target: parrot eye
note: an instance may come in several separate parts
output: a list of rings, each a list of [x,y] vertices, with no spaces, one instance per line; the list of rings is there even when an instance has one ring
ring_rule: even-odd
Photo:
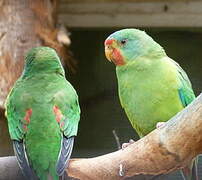
[[[124,45],[126,44],[127,40],[128,39],[123,39],[122,41],[121,39],[121,44]]]

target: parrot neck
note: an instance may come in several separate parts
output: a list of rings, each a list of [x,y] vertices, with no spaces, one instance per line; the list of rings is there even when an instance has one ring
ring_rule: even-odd
[[[164,58],[165,57],[167,56],[165,52],[163,51],[159,51],[159,52],[154,54],[150,53],[145,54],[147,55],[141,56],[134,56],[132,60],[127,60],[127,63],[125,65],[121,66],[116,66],[116,71],[121,72],[126,72],[131,69],[133,70],[131,71],[142,71],[151,70],[153,68],[157,67]]]
[[[135,60],[134,61],[123,66],[117,66],[116,68],[116,72],[118,80],[119,87],[122,87],[123,90],[126,87],[132,86],[134,83],[135,82],[141,80],[143,83],[145,80],[149,80],[153,78],[154,77],[159,76],[160,79],[162,75],[162,66],[166,60],[166,56],[164,57],[151,59],[151,58],[140,57]]]
[[[22,78],[27,78],[25,77],[33,76],[39,74],[56,73],[61,74],[59,75],[65,76],[65,73],[63,68],[60,62],[56,61],[43,61],[43,62],[35,64],[35,63],[30,64],[26,64],[24,70],[22,74]]]

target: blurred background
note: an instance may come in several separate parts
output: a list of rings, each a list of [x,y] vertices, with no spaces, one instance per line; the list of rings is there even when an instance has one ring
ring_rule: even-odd
[[[137,135],[131,126],[119,102],[116,77],[114,64],[106,60],[104,53],[104,41],[109,34],[121,28],[132,27],[138,28],[146,31],[156,41],[164,48],[169,57],[178,62],[187,73],[192,83],[194,90],[197,96],[201,91],[202,83],[201,79],[202,73],[202,1],[198,0],[170,0],[169,2],[161,0],[132,0],[128,1],[114,0],[69,0],[53,1],[43,0],[41,5],[39,0],[35,2],[39,4],[26,4],[30,7],[30,12],[34,11],[33,20],[40,23],[42,28],[38,32],[35,27],[31,29],[35,35],[35,39],[27,38],[25,45],[29,39],[32,43],[24,47],[17,45],[10,50],[14,52],[16,48],[22,48],[27,49],[36,45],[48,45],[55,48],[61,55],[66,72],[66,77],[72,84],[78,93],[82,112],[78,136],[74,148],[73,157],[93,157],[117,150],[117,145],[112,132],[114,129],[119,138],[121,143],[126,142],[132,138],[136,140],[138,139]],[[14,155],[9,138],[6,121],[4,117],[4,111],[2,105],[0,125],[0,156]],[[9,82],[7,92],[22,70],[23,63],[18,63],[19,67],[17,72],[10,70],[8,66],[4,71],[0,71],[0,85],[5,87],[5,82]],[[38,12],[33,7],[39,7],[44,8],[48,5],[52,5],[52,9],[48,10],[52,19],[46,24],[43,20],[49,17],[45,14],[41,21],[42,11]],[[180,173],[176,172],[166,175],[152,179],[178,180],[182,179]],[[19,9],[13,7],[16,4],[9,0],[10,4],[0,6],[11,6],[19,13]],[[18,62],[23,62],[24,51],[20,51],[21,55]],[[9,60],[1,55],[0,59],[1,63]],[[12,78],[12,82],[2,78],[8,75]],[[27,37],[25,29],[24,34],[20,34],[18,38]],[[146,177],[139,177],[138,180],[149,179]],[[0,40],[0,51],[5,51],[2,47]],[[0,93],[5,93],[5,90],[0,89]],[[15,63],[11,57],[10,64]],[[0,17],[0,28],[3,23]],[[25,25],[28,26],[27,21],[23,21]],[[52,37],[51,42],[46,39]],[[2,95],[2,103],[5,98]],[[21,7],[20,3],[17,7]],[[200,168],[202,163],[200,160]],[[22,0],[22,3],[26,3]]]

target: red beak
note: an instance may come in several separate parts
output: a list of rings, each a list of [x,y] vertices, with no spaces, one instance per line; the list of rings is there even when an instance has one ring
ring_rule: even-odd
[[[106,45],[104,46],[108,46],[112,45],[112,43],[116,40],[112,39],[107,39],[104,44]]]
[[[112,55],[113,51],[114,47],[113,49],[113,43],[116,41],[113,39],[109,39],[105,40],[105,44],[104,42],[105,48],[105,54],[107,59],[111,62],[112,60]]]

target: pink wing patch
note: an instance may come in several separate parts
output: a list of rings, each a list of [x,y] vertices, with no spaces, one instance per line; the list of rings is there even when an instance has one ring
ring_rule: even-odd
[[[24,119],[26,122],[23,126],[23,128],[26,132],[28,130],[27,126],[30,122],[30,120],[32,113],[32,109],[31,108],[27,110],[26,109],[26,113]]]
[[[60,111],[59,107],[55,105],[53,108],[53,109],[56,119],[56,120],[59,124],[63,116],[61,111]]]
[[[24,119],[27,123],[28,125],[30,122],[30,118],[32,114],[32,109],[31,108],[26,111],[26,115],[25,115]]]
[[[63,115],[61,111],[58,106],[54,105],[56,106],[53,106],[53,112],[54,112],[57,123],[61,126],[60,127],[61,129],[64,125],[64,121],[61,121],[63,117]]]
[[[24,131],[27,131],[28,129],[27,125],[24,124],[23,127]]]

